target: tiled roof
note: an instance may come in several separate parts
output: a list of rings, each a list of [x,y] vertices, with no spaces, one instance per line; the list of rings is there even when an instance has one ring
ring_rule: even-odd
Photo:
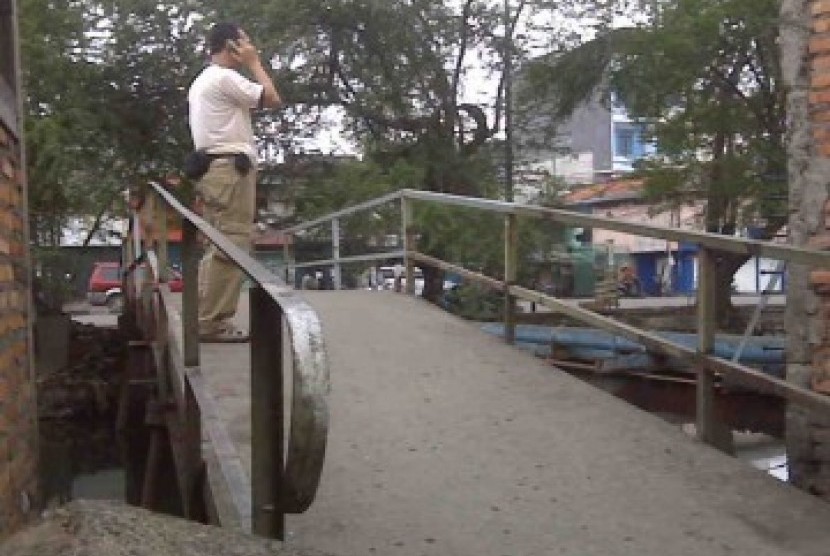
[[[641,195],[644,187],[644,180],[617,180],[588,186],[579,188],[562,197],[562,201],[568,204],[576,204],[623,198],[628,198]]]

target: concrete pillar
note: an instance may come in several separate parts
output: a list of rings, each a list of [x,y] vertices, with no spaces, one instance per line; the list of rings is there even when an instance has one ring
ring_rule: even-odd
[[[790,238],[794,245],[830,250],[830,206],[828,192],[830,185],[830,0],[782,0],[781,48],[783,81],[788,90],[787,98],[790,202]],[[830,394],[830,273],[794,266],[790,270],[787,313],[788,345],[787,380],[800,385]],[[830,498],[830,422],[791,405],[787,415],[787,448],[790,464],[790,480],[794,484],[817,495]]]

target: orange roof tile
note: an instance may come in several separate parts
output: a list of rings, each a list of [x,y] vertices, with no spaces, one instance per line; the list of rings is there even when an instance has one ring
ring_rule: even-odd
[[[640,179],[635,180],[616,180],[580,188],[573,191],[562,198],[565,203],[579,203],[589,201],[594,201],[604,199],[610,199],[638,194],[642,192],[644,185],[644,181]]]

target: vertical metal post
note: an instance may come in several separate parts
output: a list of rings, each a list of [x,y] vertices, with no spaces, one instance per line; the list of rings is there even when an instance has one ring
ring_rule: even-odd
[[[505,200],[512,203],[514,199],[514,192],[513,161],[514,157],[513,138],[513,54],[512,19],[509,0],[504,0],[504,73],[503,77],[504,85],[505,148]]]
[[[341,289],[342,281],[342,268],[340,262],[340,222],[338,218],[333,219],[331,224],[332,242],[332,259],[334,260],[333,269],[333,277],[332,275],[335,290]]]
[[[134,268],[132,273],[133,283],[133,291],[131,292],[134,296],[133,300],[135,312],[134,316],[136,323],[140,330],[144,330],[146,325],[145,312],[142,303],[142,293],[144,290],[145,279],[142,268],[139,266]],[[131,265],[140,257],[144,254],[142,222],[139,212],[133,213],[133,235],[132,239],[133,247],[133,258],[130,262]]]
[[[155,197],[154,210],[154,215],[156,235],[156,250],[159,267],[159,274],[156,278],[159,282],[163,283],[168,281],[169,256],[168,245],[168,237],[167,214],[166,205],[157,197]]]
[[[192,520],[196,520],[202,512],[204,504],[199,480],[204,464],[202,456],[201,412],[194,392],[189,380],[185,380],[185,401],[183,426],[184,462],[185,468],[183,472],[185,478],[184,483],[181,487],[182,501],[185,517]]]
[[[516,298],[510,294],[509,288],[516,283],[517,275],[518,239],[517,218],[516,214],[508,214],[505,216],[504,251],[504,280],[506,285],[506,289],[504,295],[504,320],[505,340],[511,344],[515,343],[515,330]]]
[[[122,281],[122,291],[124,295],[125,303],[129,310],[133,310],[134,290],[134,277],[131,272],[129,276],[125,273],[135,259],[134,247],[132,242],[134,231],[135,220],[130,218],[130,227],[126,241],[122,244],[122,259],[121,263]]]
[[[401,196],[402,225],[402,230],[404,257],[405,273],[405,292],[410,295],[415,295],[415,283],[414,262],[410,255],[415,249],[415,229],[413,223],[413,208],[412,201],[408,200],[405,196]]]
[[[198,287],[199,283],[198,238],[198,230],[188,221],[183,219],[182,270],[184,287],[183,292],[183,352],[185,366],[194,367],[199,366],[199,333],[198,314],[199,296]]]
[[[700,355],[711,355],[714,345],[716,318],[715,308],[716,296],[716,263],[713,252],[702,247],[699,251],[699,270],[697,296],[698,351]],[[696,406],[696,426],[698,438],[705,443],[714,444],[716,440],[716,430],[717,422],[714,405],[715,398],[714,381],[714,373],[700,363],[696,369],[697,377]]]
[[[284,540],[285,532],[285,520],[280,501],[283,497],[284,465],[283,442],[284,428],[283,371],[283,326],[281,309],[260,286],[250,291],[251,374],[252,458],[251,476],[252,496],[252,529],[256,535]]]
[[[283,261],[285,269],[285,280],[287,285],[291,287],[295,286],[294,272],[293,263],[294,265],[293,254],[293,235],[286,233],[283,237]]]

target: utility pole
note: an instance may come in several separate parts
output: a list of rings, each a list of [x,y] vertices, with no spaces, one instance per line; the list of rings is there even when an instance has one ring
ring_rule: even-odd
[[[505,145],[505,159],[504,163],[505,177],[505,200],[511,203],[514,199],[514,190],[513,162],[514,157],[513,144],[513,82],[513,44],[511,26],[511,10],[509,0],[504,0],[504,77]]]

